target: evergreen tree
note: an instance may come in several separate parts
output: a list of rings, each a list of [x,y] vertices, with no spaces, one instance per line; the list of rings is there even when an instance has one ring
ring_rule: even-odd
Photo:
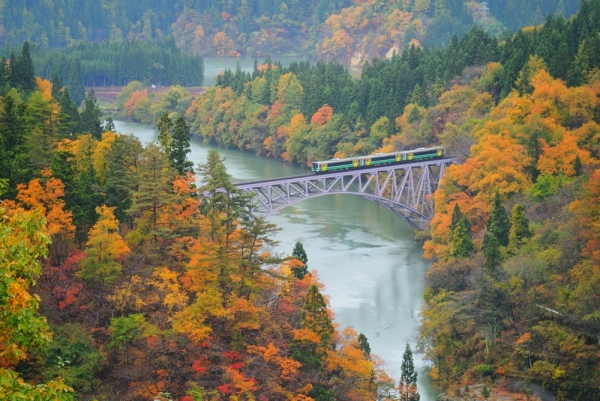
[[[52,87],[51,94],[53,99],[58,103],[60,103],[61,97],[61,93],[62,85],[59,77],[58,72],[55,72],[52,82]]]
[[[71,60],[69,67],[66,81],[65,86],[69,88],[72,100],[76,105],[80,105],[85,98],[85,89],[81,72],[80,60],[77,58]]]
[[[451,219],[450,232],[454,231],[459,222],[463,217],[462,211],[460,209],[458,205],[458,203],[455,203],[452,214]]]
[[[187,153],[191,153],[190,146],[188,129],[184,118],[180,116],[176,121],[173,131],[172,138],[170,145],[170,150],[169,157],[172,167],[176,170],[179,175],[184,175],[189,172],[194,174],[193,163],[187,159]]]
[[[399,385],[399,401],[419,401],[420,397],[417,386],[417,378],[418,374],[415,370],[413,361],[412,352],[409,344],[407,342],[403,357],[401,368],[401,375]]]
[[[26,93],[31,93],[36,90],[37,86],[36,83],[36,79],[33,62],[31,58],[29,46],[29,42],[25,41],[23,45],[21,53],[16,61],[15,71],[16,77],[16,86],[21,88]]]
[[[468,257],[474,251],[474,247],[471,236],[471,232],[468,228],[467,218],[463,216],[459,221],[453,233],[452,238],[452,247],[451,256],[462,258]]]
[[[172,122],[167,113],[164,113],[161,117],[158,123],[158,128],[159,132],[158,139],[163,151],[167,154],[171,154],[172,135],[171,137]]]
[[[107,168],[106,180],[105,181],[106,205],[116,207],[114,214],[121,223],[132,221],[126,211],[131,207],[131,193],[139,186],[139,177],[137,173],[139,166],[140,155],[142,151],[142,145],[138,138],[131,134],[117,136],[111,148],[107,153],[105,157]]]
[[[511,225],[509,233],[509,244],[511,249],[515,250],[519,248],[527,238],[531,237],[531,232],[529,228],[529,219],[525,215],[524,208],[521,204],[516,204],[512,210],[511,221]]]
[[[80,119],[81,132],[90,133],[94,139],[102,140],[102,127],[101,116],[102,114],[98,105],[93,89],[88,92],[88,93],[83,105],[83,108],[81,112]]]
[[[18,183],[25,182],[30,175],[27,173],[28,167],[26,143],[28,134],[25,130],[25,120],[24,122],[25,106],[22,102],[20,106],[12,95],[6,95],[2,101],[2,109],[0,112],[0,178],[8,179],[9,185],[5,196],[12,197],[16,195],[16,187]]]
[[[314,342],[306,340],[293,340],[290,345],[291,357],[302,363],[303,370],[312,375],[318,375],[321,370],[323,357],[331,339],[334,329],[328,314],[325,302],[316,285],[313,285],[309,290],[306,296],[302,316],[302,327],[310,330],[320,336],[321,340],[321,344],[315,344]],[[329,399],[326,392],[316,391],[310,393],[315,397],[325,397],[321,399]]]
[[[299,279],[303,279],[308,272],[307,265],[307,256],[302,243],[298,241],[295,245],[291,256],[297,259],[303,263],[303,267],[292,268],[293,273],[295,277]]]
[[[115,128],[116,130],[112,117],[108,117],[104,122],[103,131],[106,132],[110,131],[111,132],[115,132]]]
[[[452,237],[452,235],[457,226],[459,221],[464,217],[465,217],[465,221],[467,229],[467,230],[470,234],[471,230],[471,224],[470,222],[462,212],[459,207],[457,203],[455,203],[452,216],[451,218],[450,233],[450,240]]]
[[[69,91],[67,87],[65,87],[62,92],[61,96],[59,96],[59,103],[61,110],[61,114],[62,124],[64,128],[63,135],[67,136],[68,135],[72,136],[79,132],[80,128],[80,117],[77,105],[73,102],[71,100]]]
[[[313,285],[309,290],[305,299],[302,316],[303,327],[311,330],[321,337],[321,345],[325,348],[328,346],[332,338],[334,330],[331,320],[328,313],[325,301],[317,286]]]
[[[71,211],[73,216],[73,222],[76,227],[75,235],[80,244],[85,242],[89,229],[94,225],[97,219],[96,207],[101,205],[103,200],[101,192],[100,184],[94,169],[91,164],[82,172],[77,172],[75,157],[71,152],[65,151],[58,151],[54,155],[50,165],[54,177],[60,179],[65,186],[64,193],[65,208]]]
[[[509,235],[511,223],[507,212],[502,204],[501,198],[498,190],[496,190],[489,221],[488,222],[488,232],[494,234],[501,246],[508,246],[509,242]]]
[[[371,349],[366,336],[362,333],[360,333],[358,337],[359,349],[364,353],[367,358],[369,358],[371,353]]]
[[[8,78],[8,83],[10,87],[17,87],[18,85],[18,74],[16,73],[17,69],[17,59],[13,51],[12,53],[12,50],[9,56],[7,72]]]
[[[483,245],[483,249],[485,260],[484,264],[484,268],[490,273],[494,273],[499,265],[500,267],[502,261],[502,257],[500,249],[500,244],[494,234],[490,233],[486,233],[484,236]]]

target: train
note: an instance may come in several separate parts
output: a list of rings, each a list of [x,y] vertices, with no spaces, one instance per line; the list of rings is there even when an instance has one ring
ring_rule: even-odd
[[[387,165],[407,163],[424,160],[443,158],[445,155],[444,147],[433,147],[431,148],[420,148],[412,150],[400,151],[389,153],[379,153],[366,156],[358,156],[346,158],[340,158],[323,161],[312,162],[311,167],[312,172],[317,173],[331,172],[333,171],[357,169],[382,165]]]

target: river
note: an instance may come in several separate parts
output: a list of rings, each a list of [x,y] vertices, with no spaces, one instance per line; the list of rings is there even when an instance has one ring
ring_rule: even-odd
[[[335,314],[335,321],[343,327],[350,326],[367,336],[373,353],[382,356],[392,377],[398,379],[404,349],[407,341],[415,351],[416,332],[419,322],[419,312],[423,302],[422,294],[425,288],[425,275],[429,264],[422,256],[420,245],[413,241],[413,229],[407,222],[381,206],[356,196],[338,194],[307,200],[288,207],[267,219],[281,228],[275,239],[280,242],[275,251],[290,254],[296,241],[302,242],[307,253],[309,270],[317,270],[320,279],[325,285],[324,291]],[[190,159],[196,164],[205,162],[209,149],[217,149],[225,159],[227,170],[236,182],[278,177],[306,173],[305,169],[236,150],[215,148],[204,144],[196,138],[192,138]],[[132,133],[145,143],[157,140],[157,130],[147,125],[115,121],[116,131],[123,133]],[[439,393],[422,370],[423,362],[418,355],[414,355],[415,363],[419,369],[418,386],[422,401],[434,401]]]

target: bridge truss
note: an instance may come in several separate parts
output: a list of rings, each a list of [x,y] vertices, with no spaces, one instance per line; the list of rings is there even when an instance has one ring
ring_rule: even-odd
[[[314,174],[234,184],[237,188],[253,194],[253,212],[268,215],[303,200],[333,194],[349,194],[358,196],[380,204],[405,219],[415,228],[421,229],[429,223],[434,213],[434,203],[433,194],[437,188],[447,166],[456,161],[453,157],[406,164],[402,164],[320,174]]]

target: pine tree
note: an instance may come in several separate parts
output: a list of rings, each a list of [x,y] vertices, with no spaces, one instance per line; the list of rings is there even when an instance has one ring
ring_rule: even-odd
[[[17,87],[19,78],[17,72],[16,74],[17,68],[17,59],[14,53],[15,52],[11,52],[9,56],[7,72],[8,77],[8,83],[10,87]]]
[[[451,218],[450,233],[450,240],[452,240],[452,236],[455,229],[461,219],[466,216],[464,216],[457,203],[455,203],[452,216]],[[471,224],[467,217],[465,218],[465,222],[467,227],[468,232],[471,232]]]
[[[455,203],[451,219],[450,232],[454,231],[460,220],[462,219],[463,215],[458,205],[458,203]]]
[[[105,185],[106,203],[109,206],[116,206],[115,215],[121,223],[130,222],[132,218],[126,213],[131,205],[131,193],[139,186],[139,177],[137,173],[139,166],[140,155],[142,151],[142,145],[138,138],[130,134],[131,135],[120,135],[115,138],[115,141],[105,157],[108,171],[106,175]]]
[[[178,117],[174,126],[170,148],[169,158],[171,162],[172,167],[176,170],[179,175],[184,175],[189,172],[194,174],[193,163],[187,159],[187,153],[191,153],[190,146],[188,129],[183,117]]]
[[[85,89],[81,72],[80,59],[73,59],[70,63],[67,77],[67,81],[64,86],[68,87],[73,101],[76,105],[80,105],[85,98]]]
[[[359,349],[364,353],[367,358],[369,358],[371,353],[371,349],[366,336],[362,333],[360,333],[358,337]]]
[[[158,128],[159,132],[158,139],[163,151],[167,154],[171,154],[172,135],[171,137],[172,122],[167,113],[164,113],[161,117],[158,123]]]
[[[105,121],[103,127],[103,131],[106,132],[110,131],[111,132],[115,132],[116,129],[112,117],[108,117]]]
[[[302,243],[298,241],[295,245],[291,256],[297,259],[303,263],[303,267],[292,268],[292,271],[295,277],[302,280],[308,272],[307,265],[307,256]]]
[[[473,253],[474,247],[471,236],[471,233],[468,227],[467,219],[463,216],[459,221],[453,233],[452,238],[452,247],[451,256],[462,258],[467,257]]]
[[[407,342],[403,357],[401,368],[401,375],[399,385],[399,401],[419,401],[420,397],[417,386],[417,379],[418,375],[414,367],[412,352],[409,344]]]
[[[484,264],[484,268],[490,273],[494,273],[502,261],[502,256],[500,250],[500,244],[494,234],[490,233],[486,233],[484,236],[483,245],[483,249],[485,260]]]
[[[52,87],[51,94],[53,99],[58,103],[60,103],[61,97],[61,93],[62,85],[59,77],[58,72],[55,72],[52,82]]]
[[[64,136],[72,136],[79,132],[80,132],[80,117],[78,109],[76,104],[71,101],[69,90],[65,86],[59,99],[59,103],[61,110],[61,114],[62,124],[64,128],[63,133]]]
[[[9,180],[9,186],[7,192],[7,197],[12,197],[16,195],[15,189],[17,184],[26,181],[29,176],[27,172],[28,163],[27,156],[26,141],[27,137],[25,129],[24,112],[24,104],[18,105],[16,100],[10,95],[6,95],[2,101],[2,109],[0,112],[0,178],[4,178]]]
[[[37,89],[35,73],[32,59],[31,58],[29,47],[29,42],[25,41],[23,45],[21,53],[16,61],[16,65],[17,83],[16,81],[17,86],[27,93],[31,93]]]
[[[509,234],[509,244],[511,249],[514,250],[518,249],[523,243],[524,241],[532,235],[529,228],[529,219],[525,215],[524,208],[521,204],[516,204],[512,210],[511,222],[511,226]]]
[[[498,189],[495,194],[489,221],[488,222],[488,232],[494,234],[501,246],[508,246],[509,242],[509,235],[511,223],[507,212],[502,204],[501,198]]]
[[[100,140],[102,136],[102,127],[101,116],[102,114],[98,105],[93,89],[88,92],[88,94],[85,99],[80,116],[80,120],[81,132],[90,133],[93,138]]]
[[[326,348],[331,341],[334,330],[331,320],[328,313],[325,301],[317,286],[313,285],[309,290],[306,296],[302,316],[303,327],[311,330],[321,337],[321,345]]]

